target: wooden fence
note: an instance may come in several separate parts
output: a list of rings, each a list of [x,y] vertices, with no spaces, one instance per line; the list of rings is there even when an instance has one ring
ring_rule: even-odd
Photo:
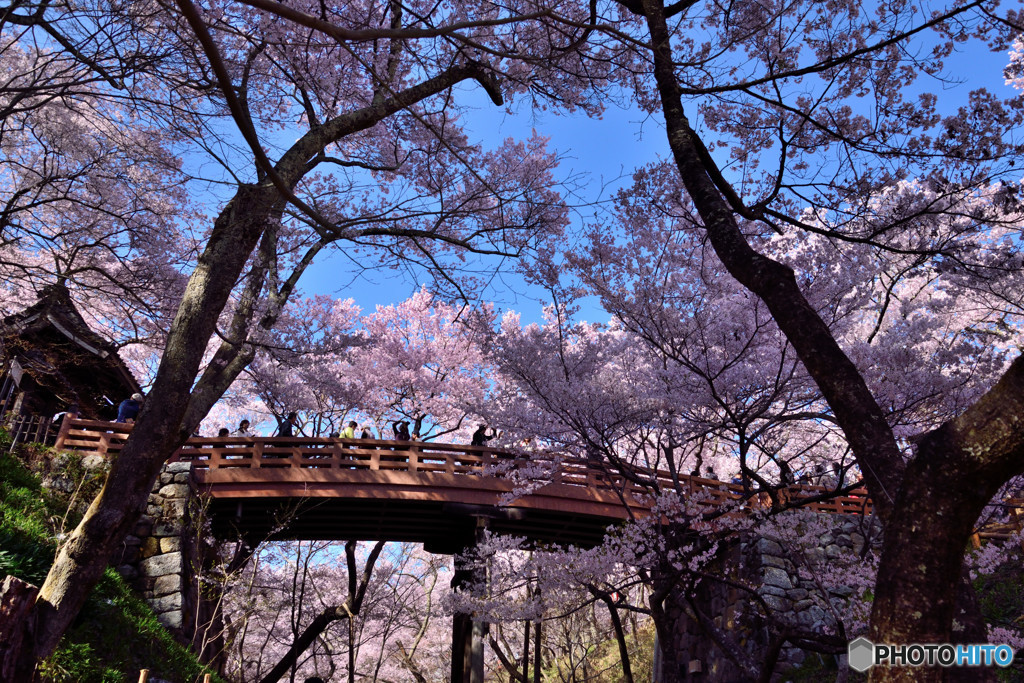
[[[10,434],[12,441],[11,448],[18,444],[31,442],[46,443],[50,441],[50,429],[52,421],[50,417],[41,415],[7,415],[4,420],[4,425]]]

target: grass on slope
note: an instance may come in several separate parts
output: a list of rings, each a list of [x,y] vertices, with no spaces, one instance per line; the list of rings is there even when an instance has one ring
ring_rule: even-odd
[[[39,672],[42,681],[58,683],[135,683],[142,668],[150,669],[150,680],[159,679],[176,683],[201,681],[205,670],[188,650],[177,643],[158,621],[150,608],[138,597],[115,571],[108,569],[54,655],[41,665]],[[102,484],[102,474],[87,472],[74,457],[58,456],[59,470],[48,474],[62,479],[66,493],[43,488],[40,477],[18,458],[8,454],[4,434],[0,435],[0,577],[10,574],[35,585],[40,585],[53,561],[59,535],[77,524],[84,507]],[[47,454],[34,445],[20,454],[37,465],[47,460]]]

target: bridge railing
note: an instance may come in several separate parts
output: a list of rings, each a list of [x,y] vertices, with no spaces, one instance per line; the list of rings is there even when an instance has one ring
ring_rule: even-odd
[[[279,469],[377,471],[503,477],[526,466],[540,470],[541,481],[614,493],[632,501],[649,492],[649,488],[587,461],[566,458],[540,451],[525,456],[479,446],[430,442],[300,437],[192,437],[172,459],[191,462],[195,471],[231,469]],[[55,448],[105,457],[116,456],[131,433],[132,425],[70,418],[62,423]],[[741,485],[681,474],[677,480],[684,495],[699,495],[712,506],[748,497]],[[871,513],[871,504],[866,492],[861,488],[847,495],[807,504],[808,508],[821,512],[863,515]],[[826,494],[828,489],[818,486],[798,485],[785,488],[780,494],[792,500]],[[648,480],[656,480],[662,489],[676,489],[670,472],[638,468],[636,473]],[[768,493],[754,493],[746,504],[751,507],[766,507],[770,505]]]

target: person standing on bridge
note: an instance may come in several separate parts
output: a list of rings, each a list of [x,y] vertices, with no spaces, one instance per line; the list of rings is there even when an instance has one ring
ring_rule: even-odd
[[[397,421],[393,423],[394,438],[398,441],[410,441],[411,437],[408,428],[409,422],[405,421],[399,422]]]
[[[778,463],[779,471],[779,482],[781,486],[790,486],[795,484],[795,477],[787,462],[780,459]]]
[[[138,415],[145,397],[140,393],[133,393],[130,398],[123,401],[119,404],[117,417],[115,421],[119,423],[133,423]]]
[[[486,445],[486,442],[496,438],[496,433],[494,429],[491,429],[491,434],[487,436],[486,432],[488,428],[486,424],[481,424],[472,436],[471,445],[476,446],[482,446]]]
[[[250,424],[250,420],[243,419],[239,424],[238,429],[231,433],[231,436],[242,437],[249,437],[253,435],[249,430]]]
[[[362,428],[360,439],[366,440],[370,439],[374,439],[371,426],[370,424],[365,424]]]
[[[357,427],[357,422],[351,420],[346,427],[342,430],[340,434],[340,438],[347,439],[355,439],[356,437],[355,431]]]
[[[831,465],[832,471],[832,476],[830,477],[829,488],[838,489],[842,488],[844,485],[844,472],[840,463],[833,462]]]
[[[294,431],[298,424],[297,412],[291,412],[287,415],[286,419],[279,424],[278,432],[277,436],[286,437],[290,437],[295,436]]]
[[[415,418],[412,432],[410,436],[410,440],[415,441],[423,441],[421,429],[423,421],[425,416],[421,414]]]

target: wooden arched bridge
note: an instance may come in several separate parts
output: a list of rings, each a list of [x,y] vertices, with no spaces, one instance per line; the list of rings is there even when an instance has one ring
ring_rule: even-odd
[[[279,535],[293,538],[416,541],[432,552],[455,553],[471,544],[478,519],[485,518],[491,531],[525,537],[534,541],[591,546],[600,542],[610,524],[649,512],[646,489],[587,461],[558,458],[546,453],[516,455],[486,447],[443,443],[300,437],[193,437],[173,457],[191,462],[194,487],[209,496],[209,513],[216,535],[239,533],[258,539]],[[55,447],[108,458],[118,452],[130,433],[131,425],[68,418],[62,425]],[[699,494],[711,505],[742,498],[742,486],[686,475],[678,477],[681,486],[692,494]],[[870,514],[870,502],[862,491],[808,506],[823,513]],[[789,496],[817,495],[825,489],[800,485],[789,490]],[[542,480],[531,482],[523,478],[524,466],[543,472]],[[666,488],[674,487],[670,472],[655,472]]]
[[[192,437],[173,459],[190,462],[192,488],[208,496],[208,513],[215,535],[228,538],[239,532],[254,542],[277,537],[328,540],[381,540],[419,542],[429,552],[456,554],[473,545],[484,525],[494,532],[525,537],[534,541],[593,546],[602,540],[608,526],[632,516],[650,514],[646,489],[586,461],[558,458],[546,453],[517,455],[486,447],[439,443],[294,437]],[[55,448],[104,457],[116,456],[130,433],[131,425],[73,419],[63,421]],[[452,617],[452,683],[482,683],[487,625],[464,613]],[[712,506],[745,497],[742,486],[709,479],[644,470],[643,475],[656,478],[667,488],[687,492]],[[822,512],[867,515],[872,507],[863,490],[852,494],[809,503],[805,507]],[[794,486],[783,491],[789,498],[812,497],[826,492],[822,487]],[[474,571],[456,561],[452,587],[466,585]],[[745,505],[756,506],[766,494],[748,496]]]

